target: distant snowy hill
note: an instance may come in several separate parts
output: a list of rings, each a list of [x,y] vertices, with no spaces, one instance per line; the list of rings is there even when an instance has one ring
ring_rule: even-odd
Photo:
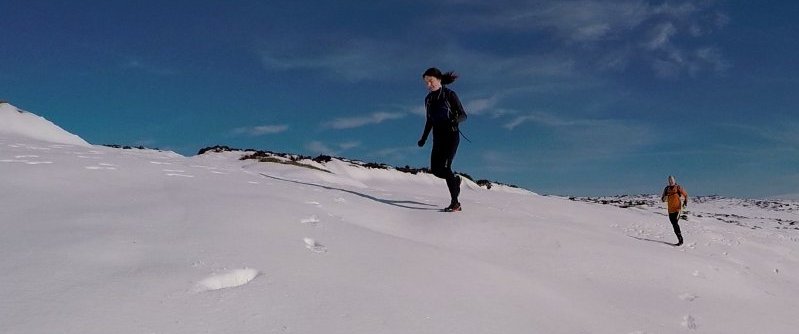
[[[46,142],[84,146],[90,146],[90,144],[81,138],[64,130],[64,129],[41,117],[31,113],[20,110],[9,103],[0,103],[0,136],[8,136],[12,135],[17,137],[33,139]]]
[[[0,118],[0,297],[0,333],[123,333],[412,333],[416,334],[469,333],[750,333],[793,334],[799,327],[799,236],[797,202],[699,198],[689,203],[688,220],[682,223],[686,244],[678,248],[663,206],[655,196],[632,196],[628,198],[584,199],[543,196],[521,189],[499,186],[487,189],[467,180],[462,187],[463,212],[445,213],[439,211],[449,200],[444,181],[426,173],[411,174],[340,159],[321,161],[265,154],[257,159],[240,159],[251,152],[222,151],[184,157],[171,152],[94,146],[57,135],[59,127],[4,104]]]
[[[715,219],[721,222],[754,229],[789,229],[799,231],[799,201],[787,200],[767,200],[727,198],[719,196],[700,196],[690,198],[689,205],[683,212],[683,218],[689,223],[694,220],[701,219]],[[666,215],[658,195],[625,195],[621,196],[593,197],[571,197],[572,200],[602,204],[635,210],[644,210],[656,214]]]

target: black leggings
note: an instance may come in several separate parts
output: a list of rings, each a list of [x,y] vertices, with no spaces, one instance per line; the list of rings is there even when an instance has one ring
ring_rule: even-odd
[[[678,221],[680,217],[680,212],[675,212],[673,213],[669,213],[669,219],[673,227],[675,234],[679,237],[681,237],[681,232],[680,228],[678,224]]]
[[[452,203],[458,203],[458,197],[460,190],[460,179],[452,172],[451,165],[458,148],[460,138],[458,132],[442,131],[438,132],[434,132],[433,145],[431,156],[431,173],[437,177],[445,179],[451,196]]]

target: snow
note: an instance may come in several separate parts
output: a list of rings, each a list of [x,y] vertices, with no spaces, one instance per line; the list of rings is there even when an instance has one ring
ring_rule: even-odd
[[[22,111],[8,103],[0,103],[0,135],[15,135],[53,143],[69,144],[79,146],[91,146],[86,141],[79,137],[66,131],[49,121],[43,118],[28,112]]]
[[[661,202],[624,208],[542,195],[520,189],[499,186],[488,190],[466,181],[462,187],[463,213],[438,212],[449,201],[444,181],[427,174],[413,175],[391,170],[369,169],[336,159],[324,164],[302,161],[327,171],[292,165],[241,160],[242,152],[209,153],[192,157],[151,150],[125,150],[64,141],[57,127],[29,114],[10,114],[4,106],[0,128],[0,333],[682,333],[795,333],[799,325],[795,312],[799,307],[799,231],[790,222],[799,221],[794,201],[768,206],[745,200],[714,198],[690,204],[689,219],[681,223],[687,244],[679,248],[668,244],[676,241]]]

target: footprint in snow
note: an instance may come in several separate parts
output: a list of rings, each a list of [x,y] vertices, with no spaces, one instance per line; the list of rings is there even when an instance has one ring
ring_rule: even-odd
[[[22,163],[30,165],[49,164],[53,164],[53,162],[49,161],[33,161],[29,160],[13,159],[2,159],[4,160],[0,160],[0,162],[7,163]]]
[[[226,175],[230,174],[229,173],[221,171],[220,172],[218,167],[207,166],[201,165],[190,165],[189,167],[198,169],[202,169],[207,171],[213,174]]]
[[[166,176],[179,177],[188,178],[192,178],[195,176],[193,175],[184,174],[176,173],[167,173]]]
[[[316,225],[321,222],[318,217],[319,216],[313,215],[312,216],[301,220],[301,223],[304,224],[310,224],[315,226]]]
[[[327,252],[327,248],[313,239],[309,238],[304,238],[304,241],[306,245],[306,248],[316,253],[325,253]]]
[[[694,317],[690,315],[686,315],[685,317],[684,315],[681,325],[691,330],[693,330],[697,329],[697,326],[696,321]]]
[[[229,288],[240,287],[250,282],[260,274],[257,270],[249,268],[244,268],[231,271],[226,273],[210,276],[197,283],[195,291],[199,292],[219,290]]]
[[[164,172],[171,173],[185,173],[185,170],[180,170],[166,169],[161,170]]]
[[[698,298],[699,297],[690,293],[684,293],[679,296],[680,299],[686,301],[691,302]]]
[[[101,164],[98,166],[89,166],[85,167],[86,169],[91,170],[114,170],[118,169],[116,167],[106,166],[104,166],[108,164]]]
[[[19,144],[22,145],[18,147],[20,147],[32,150],[46,151],[50,151],[51,149],[47,147],[43,147],[32,145]]]
[[[117,170],[116,165],[111,164],[107,163],[98,163],[97,166],[86,166],[85,169],[92,170]]]

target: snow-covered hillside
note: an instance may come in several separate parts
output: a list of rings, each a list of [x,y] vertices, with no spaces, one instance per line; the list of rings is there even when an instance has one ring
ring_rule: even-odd
[[[724,223],[732,224],[753,229],[786,229],[799,231],[799,201],[787,200],[768,200],[727,198],[719,196],[701,196],[697,197],[690,197],[690,204],[682,213],[682,218],[690,223],[699,219],[714,219]],[[666,215],[658,195],[625,195],[621,196],[593,197],[571,197],[572,200],[609,205],[636,210],[650,211],[654,214]]]
[[[54,143],[68,144],[79,146],[90,146],[87,142],[81,138],[64,130],[58,126],[47,120],[34,114],[19,109],[8,103],[0,102],[0,136],[13,136],[27,138]]]
[[[463,213],[442,213],[437,210],[449,202],[445,182],[430,175],[367,168],[336,159],[326,163],[239,160],[243,152],[207,153],[192,157],[150,150],[127,150],[56,141],[30,117],[21,123],[33,132],[7,130],[5,119],[0,124],[0,307],[0,333],[556,333],[796,333],[799,323],[799,231],[755,221],[733,224],[718,219],[717,213],[798,221],[797,210],[742,205],[734,200],[691,203],[689,220],[682,223],[686,245],[677,248],[667,244],[675,241],[661,203],[625,208],[540,195],[505,187],[483,188],[466,181],[462,193]]]

